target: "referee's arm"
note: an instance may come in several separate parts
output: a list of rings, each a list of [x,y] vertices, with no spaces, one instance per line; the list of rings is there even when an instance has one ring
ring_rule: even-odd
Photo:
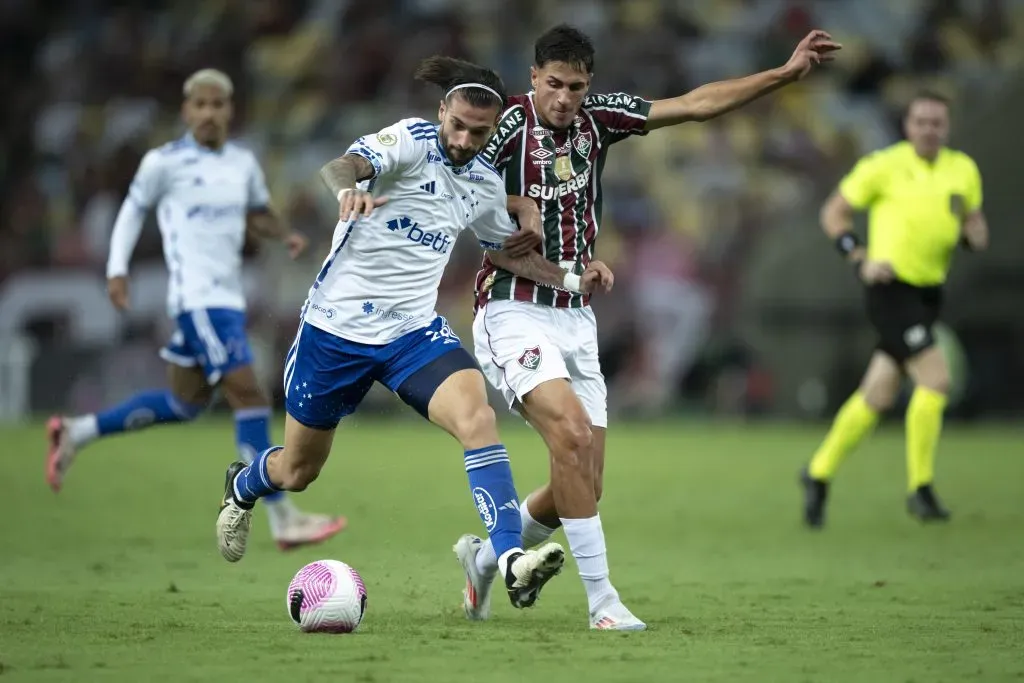
[[[979,209],[969,213],[964,220],[962,230],[962,241],[967,248],[972,251],[982,251],[988,248],[989,240],[989,231],[985,217],[983,212]]]
[[[846,235],[853,235],[854,208],[843,196],[837,188],[830,196],[822,207],[819,218],[822,229],[832,242],[837,242]],[[862,261],[866,254],[865,248],[854,240],[845,245],[838,246],[840,249],[852,263]]]
[[[845,198],[840,189],[835,189],[821,209],[819,218],[821,226],[826,235],[833,241],[839,251],[853,266],[859,278],[868,284],[891,281],[895,276],[893,268],[887,261],[868,261],[866,249],[857,237],[853,229],[853,222],[855,207]]]
[[[972,251],[981,251],[988,248],[989,240],[989,232],[986,219],[982,210],[983,198],[982,180],[978,167],[970,158],[968,168],[969,180],[964,198],[962,225],[961,230],[961,242],[963,246]]]

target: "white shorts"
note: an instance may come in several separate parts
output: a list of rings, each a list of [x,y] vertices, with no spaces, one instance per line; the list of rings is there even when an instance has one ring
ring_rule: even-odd
[[[607,428],[607,393],[604,378],[600,368],[595,316],[591,308],[555,308],[522,301],[492,300],[476,313],[473,328],[475,354],[487,380],[502,393],[513,413],[526,395],[543,382],[555,379],[569,379],[595,427]]]

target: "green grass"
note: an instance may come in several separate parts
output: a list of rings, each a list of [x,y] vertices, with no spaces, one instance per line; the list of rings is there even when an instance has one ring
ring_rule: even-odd
[[[353,423],[343,428],[324,474],[298,502],[310,510],[344,512],[351,529],[324,546],[283,554],[271,546],[264,516],[258,513],[248,555],[238,566],[224,563],[216,552],[213,525],[224,466],[232,453],[230,424],[211,420],[187,427],[166,428],[96,444],[83,454],[57,497],[44,486],[40,428],[2,428],[0,566],[0,683],[11,681],[517,681],[863,681],[867,682],[1024,681],[1024,539],[1020,506],[1024,484],[1023,435],[1006,429],[948,430],[939,463],[940,491],[955,514],[949,526],[921,527],[904,514],[902,439],[899,429],[883,430],[846,464],[834,492],[828,530],[809,534],[799,524],[796,470],[822,434],[820,429],[699,425],[621,426],[611,431],[603,516],[614,581],[630,608],[649,623],[649,632],[636,634],[591,633],[587,628],[585,598],[571,559],[534,610],[514,611],[498,593],[492,622],[469,624],[460,615],[461,573],[449,548],[460,533],[480,530],[465,486],[460,451],[446,436],[416,423]],[[352,636],[301,635],[286,616],[285,587],[300,565],[325,556],[345,560],[361,570],[369,590],[368,612],[360,632]],[[546,460],[536,435],[511,425],[504,430],[523,493],[543,480]]]

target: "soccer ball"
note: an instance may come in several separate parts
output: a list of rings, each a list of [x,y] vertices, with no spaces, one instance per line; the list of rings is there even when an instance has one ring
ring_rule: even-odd
[[[352,633],[358,628],[365,612],[367,594],[363,580],[357,571],[345,563],[334,560],[319,560],[301,568],[290,582],[287,593],[287,605],[290,617],[303,632],[340,633]]]

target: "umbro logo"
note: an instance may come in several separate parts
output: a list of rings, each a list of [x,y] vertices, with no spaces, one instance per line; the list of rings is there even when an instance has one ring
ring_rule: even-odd
[[[530,152],[530,155],[536,159],[541,160],[545,160],[549,158],[555,154],[551,151],[542,147],[540,147]]]
[[[419,190],[420,189],[430,194],[436,194],[436,181],[432,181],[430,182],[419,186]]]

